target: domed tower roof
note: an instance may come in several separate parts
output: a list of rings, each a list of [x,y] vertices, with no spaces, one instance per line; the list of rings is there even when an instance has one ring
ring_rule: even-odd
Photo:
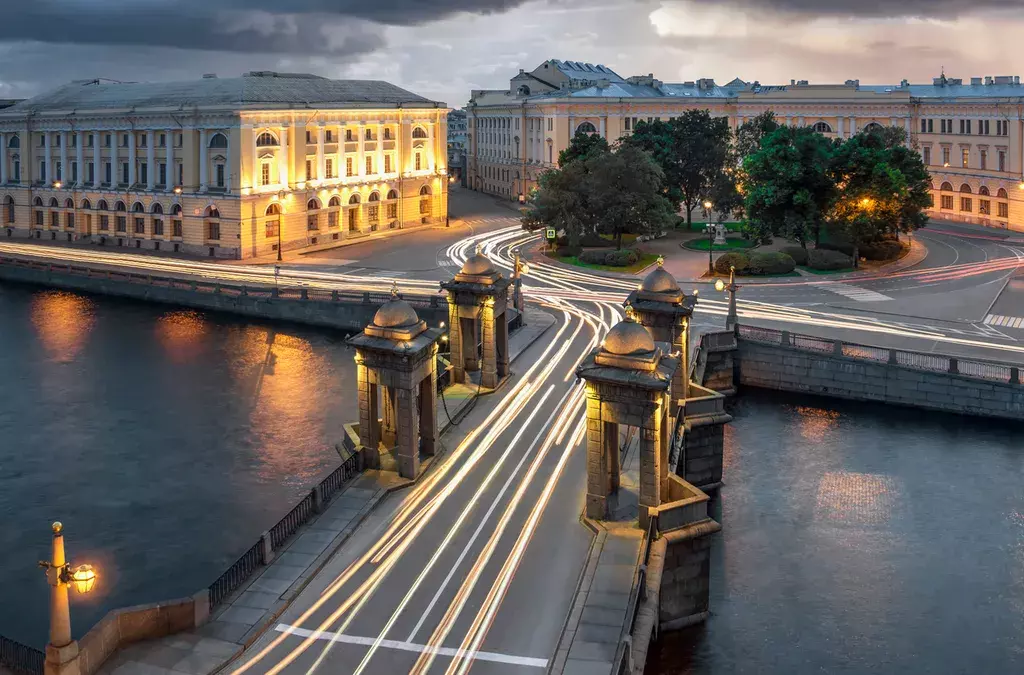
[[[490,275],[496,271],[492,261],[484,255],[478,249],[476,253],[465,261],[460,271],[460,275],[477,276]]]
[[[625,320],[617,324],[609,331],[602,344],[602,351],[615,356],[637,356],[649,354],[655,350],[655,343],[648,329],[640,324],[629,320]]]
[[[640,290],[651,293],[679,293],[680,287],[673,276],[666,271],[663,267],[659,265],[643,280]]]
[[[376,313],[373,319],[373,325],[380,328],[403,328],[417,325],[420,320],[414,308],[407,302],[397,297],[393,297],[393,299],[381,306]]]

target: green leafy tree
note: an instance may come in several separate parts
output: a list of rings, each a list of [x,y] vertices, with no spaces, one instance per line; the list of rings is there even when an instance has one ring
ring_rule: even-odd
[[[711,200],[714,188],[730,178],[725,171],[731,160],[731,134],[726,117],[713,117],[707,109],[686,111],[680,116],[667,121],[640,122],[624,143],[648,152],[663,171],[665,178],[665,195],[677,211],[681,204],[685,208],[688,228],[692,225],[692,211],[706,199]]]
[[[664,176],[662,171],[649,154],[635,147],[625,145],[604,156],[593,156],[586,160],[589,202],[600,216],[597,220],[598,232],[614,237],[617,248],[622,249],[622,234],[653,234],[671,226],[674,221],[674,211],[669,201],[661,194]]]
[[[609,153],[611,149],[606,139],[599,135],[587,133],[577,130],[572,138],[568,147],[559,153],[558,162],[559,166],[563,167],[573,161],[584,160],[595,155],[601,155]]]
[[[762,140],[780,127],[773,111],[769,110],[758,115],[746,121],[738,127],[734,146],[735,152],[740,162],[760,148]]]
[[[540,175],[538,187],[532,191],[523,212],[522,224],[525,230],[532,231],[543,228],[553,228],[562,233],[568,238],[569,253],[576,254],[581,250],[580,241],[583,232],[592,227],[593,219],[590,205],[586,172],[583,161],[568,162],[564,167],[550,170]]]
[[[821,223],[828,213],[837,191],[832,174],[832,142],[819,133],[807,128],[780,127],[763,138],[759,148],[744,160],[744,204],[751,232],[760,240],[768,240],[772,235],[790,238],[805,247],[808,240],[819,241]]]

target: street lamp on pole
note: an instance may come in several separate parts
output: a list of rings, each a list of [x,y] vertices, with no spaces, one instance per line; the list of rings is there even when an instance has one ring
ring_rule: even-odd
[[[726,329],[735,331],[738,321],[736,302],[736,291],[740,288],[735,282],[735,266],[730,266],[730,275],[728,285],[722,279],[718,279],[715,283],[715,289],[720,292],[727,291],[729,294],[729,306],[726,321]]]
[[[713,245],[715,233],[715,226],[709,222],[706,226],[706,231],[708,235],[709,249],[708,272],[709,277],[714,275],[713,256]]]
[[[97,576],[92,565],[80,565],[74,568],[66,561],[63,538],[63,525],[59,522],[53,522],[52,529],[51,561],[39,561],[39,566],[45,570],[47,580],[51,587],[50,600],[50,639],[46,647],[45,672],[49,675],[60,675],[64,673],[77,673],[79,670],[77,662],[79,649],[77,641],[72,640],[71,634],[68,589],[73,585],[77,592],[83,594],[90,592],[94,587]]]
[[[514,255],[514,267],[513,271],[514,291],[513,303],[521,318],[521,325],[525,326],[525,304],[522,292],[522,275],[529,273],[529,267],[528,263],[522,260],[518,250]]]

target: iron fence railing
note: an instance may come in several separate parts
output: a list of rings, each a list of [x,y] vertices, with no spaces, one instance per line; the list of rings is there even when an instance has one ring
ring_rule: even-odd
[[[209,586],[210,602],[210,607],[214,608],[218,606],[235,590],[240,586],[261,566],[265,564],[263,540],[257,542],[249,549],[216,580]]]
[[[947,355],[924,353],[860,344],[805,335],[767,328],[741,325],[737,327],[739,337],[750,341],[799,349],[876,362],[882,362],[923,371],[951,373],[973,379],[1021,385],[1020,366],[977,359],[966,359]]]
[[[616,671],[621,675],[626,675],[632,672],[633,664],[633,637],[638,613],[643,602],[647,601],[647,570],[652,544],[658,539],[658,516],[652,514],[649,520],[647,531],[645,536],[642,560],[635,573],[633,586],[627,607],[627,611],[614,662]]]
[[[42,675],[44,671],[45,654],[41,651],[0,635],[0,665],[16,675]]]

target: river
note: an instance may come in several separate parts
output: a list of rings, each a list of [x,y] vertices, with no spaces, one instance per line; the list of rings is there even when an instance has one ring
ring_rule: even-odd
[[[0,579],[0,634],[39,648],[47,641],[48,590],[37,561],[48,559],[51,521],[63,521],[69,560],[94,564],[100,575],[94,594],[72,597],[72,633],[80,637],[111,608],[190,595],[213,581],[316,482],[340,463],[332,444],[342,438],[343,424],[356,420],[354,352],[345,346],[340,334],[57,291],[0,285],[0,551]]]

